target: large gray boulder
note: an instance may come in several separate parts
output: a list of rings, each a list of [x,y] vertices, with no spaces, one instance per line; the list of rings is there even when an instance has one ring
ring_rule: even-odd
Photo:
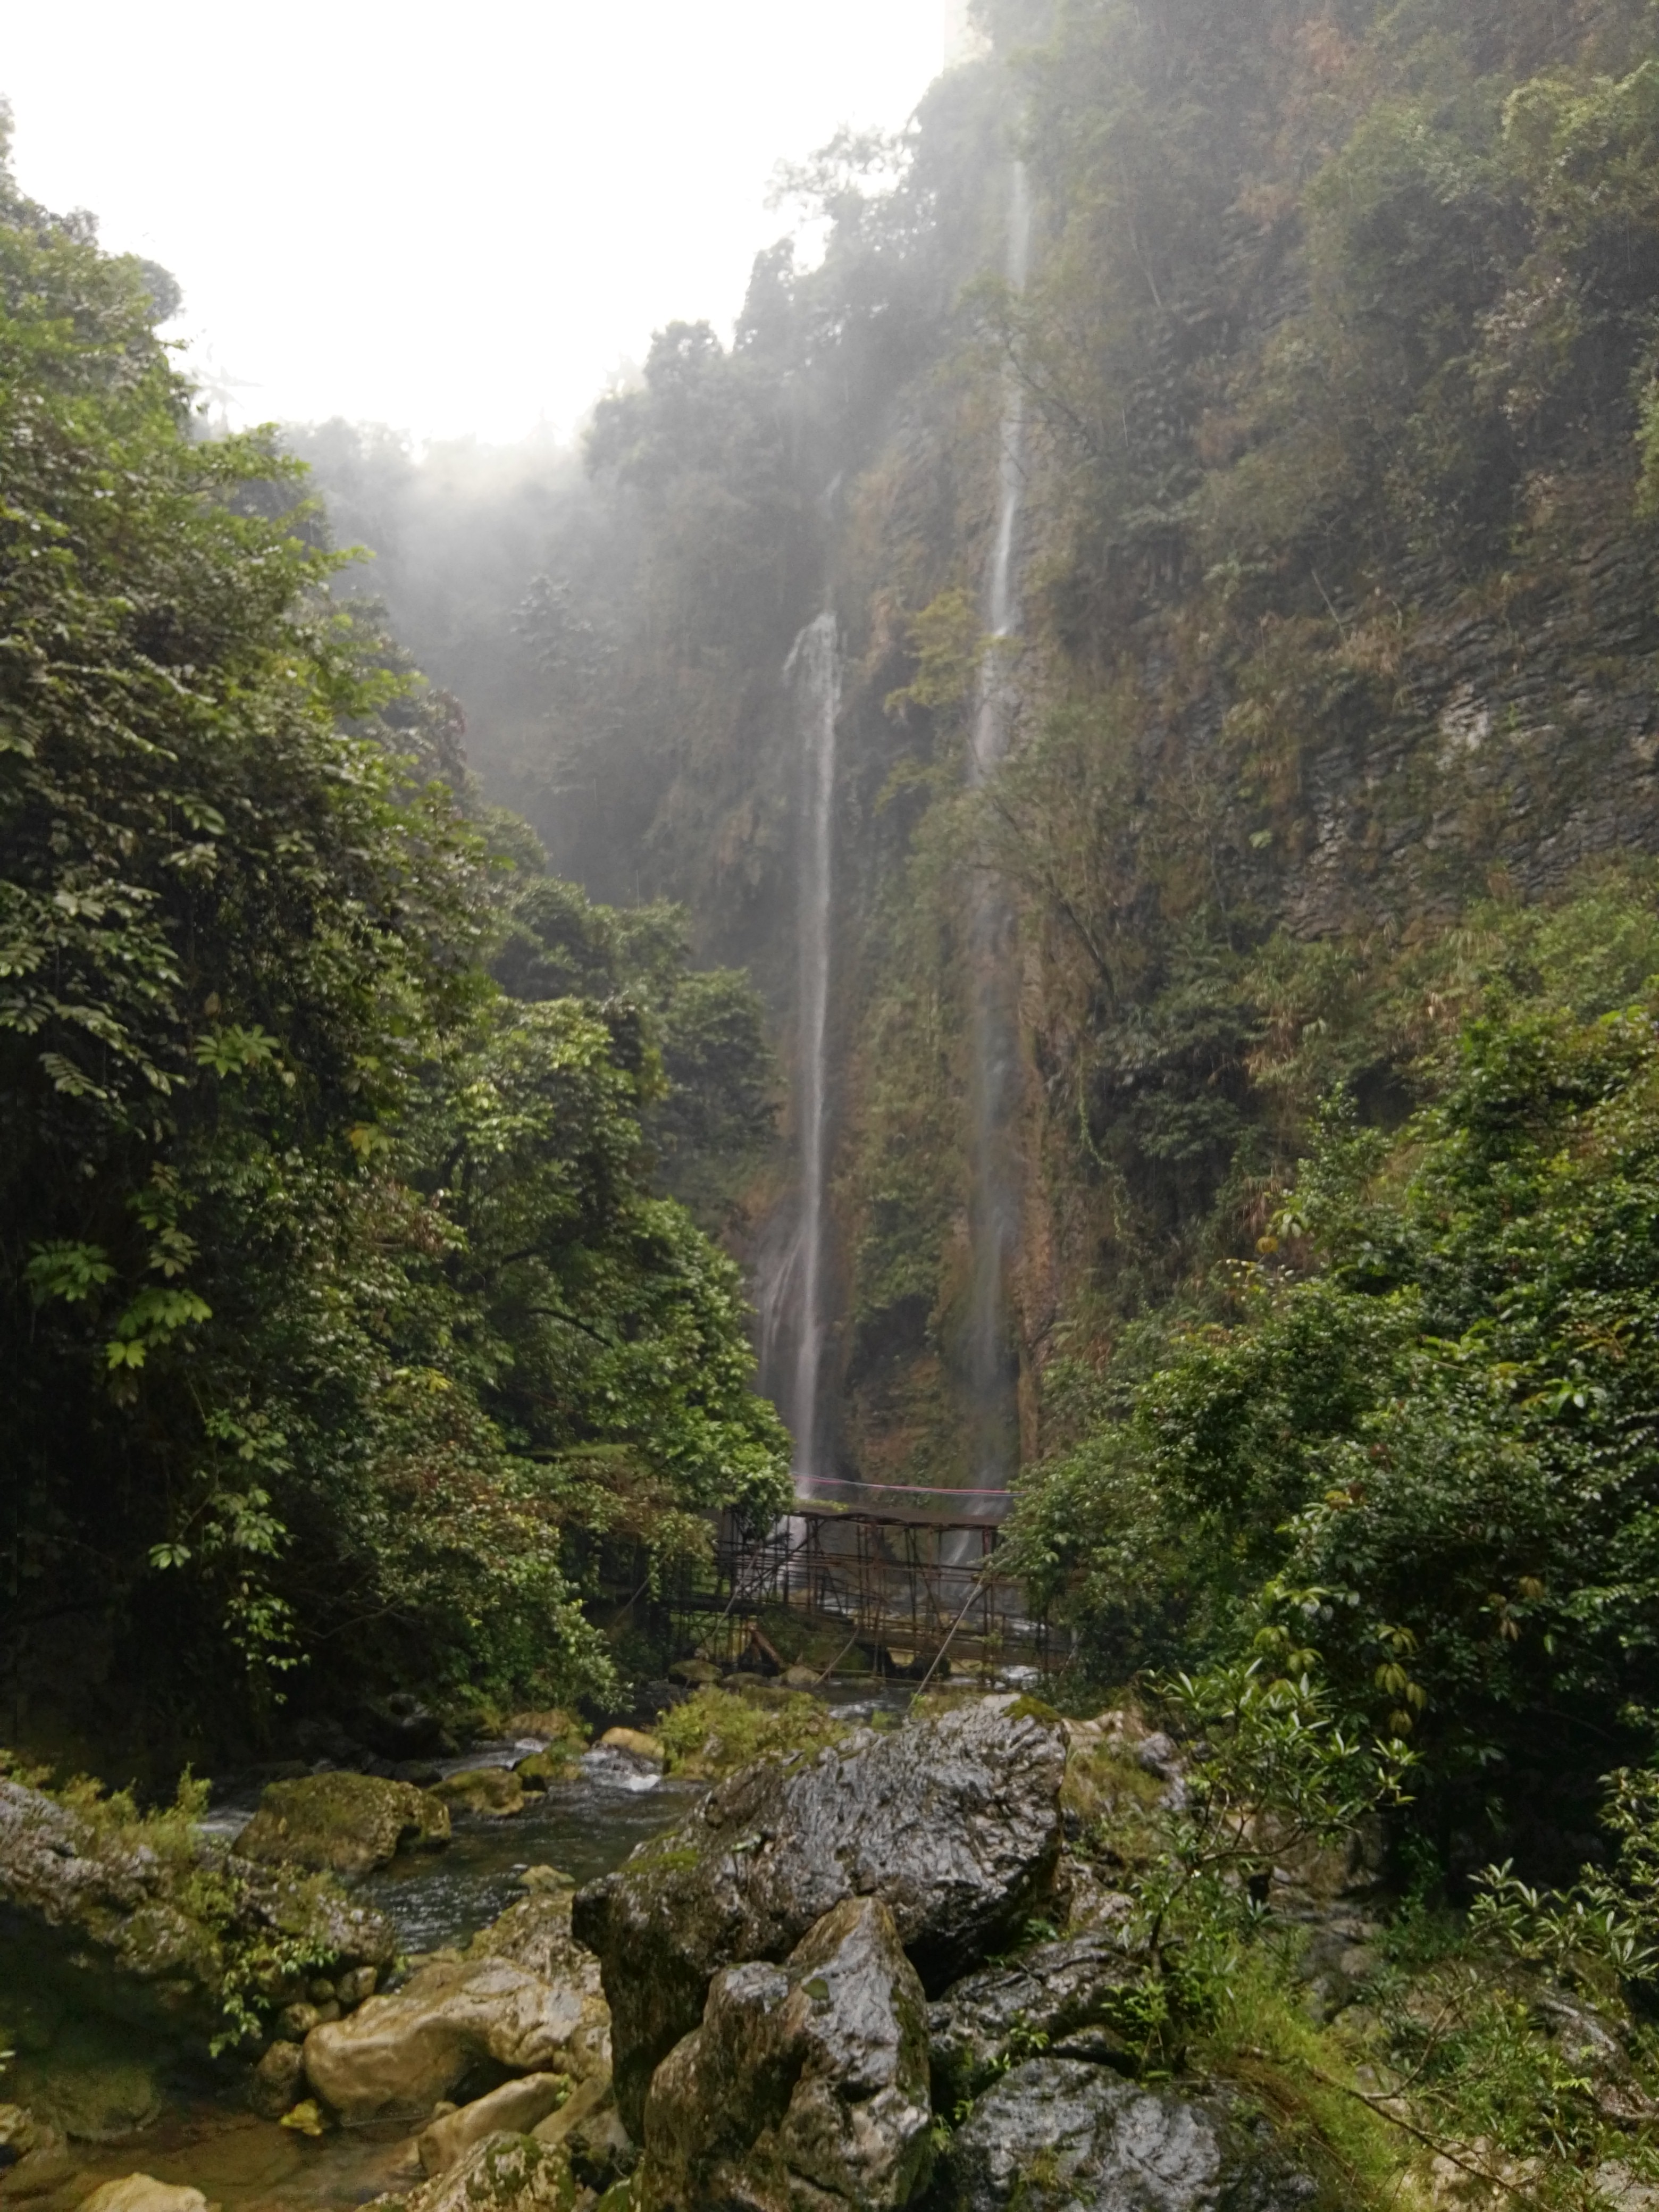
[[[811,1760],[755,1765],[716,1788],[678,1829],[640,1848],[621,1869],[579,1893],[573,1923],[575,1937],[599,1955],[611,2013],[618,2107],[630,2134],[639,2136],[650,2075],[678,2042],[698,2026],[713,1975],[735,1962],[784,1960],[811,1926],[849,1896],[879,1896],[890,1908],[901,1940],[927,1988],[937,1991],[1015,1939],[1047,1894],[1058,1861],[1066,1742],[1062,1727],[1022,1700],[994,1698],[884,1736],[866,1732]]]
[[[224,2001],[232,1990],[274,2011],[302,1993],[309,1977],[368,1966],[383,1970],[396,1954],[395,1932],[380,1915],[355,1905],[327,1878],[251,1863],[174,1821],[155,1824],[88,1816],[34,1789],[0,1778],[0,1979],[29,1990],[58,1989],[71,2004],[195,2041],[210,2041],[225,2028]],[[283,1958],[305,1958],[306,1966],[286,1970]]]
[[[783,1966],[757,1960],[723,1971],[711,1984],[702,2025],[673,2050],[653,2075],[645,2112],[645,2154],[635,2185],[638,2212],[701,2212],[711,2205],[811,2206],[815,2212],[886,2212],[910,2203],[926,2184],[931,2164],[925,1998],[885,1903],[866,1896],[838,1905],[809,1933]]]
[[[1289,2156],[1269,2128],[1219,2094],[1197,2095],[1135,2084],[1103,2068],[1073,2060],[1041,2057],[1014,2069],[981,2099],[952,2140],[943,2183],[934,2200],[945,2212],[1308,2212],[1318,2193],[1315,2180]]]
[[[1073,2041],[1086,2047],[1074,2054],[1109,2061],[1128,2052],[1109,2024],[1115,1999],[1145,1972],[1145,1962],[1115,1929],[1106,1929],[1032,1948],[1006,1966],[984,1969],[953,1985],[928,2012],[934,2100],[946,2111],[979,2093],[1012,2055],[1022,2057]]]

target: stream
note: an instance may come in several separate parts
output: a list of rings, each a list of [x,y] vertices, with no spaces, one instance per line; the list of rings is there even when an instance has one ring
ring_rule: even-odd
[[[402,1855],[392,1865],[348,1887],[391,1918],[410,1958],[464,1943],[525,1893],[520,1878],[532,1865],[553,1865],[582,1885],[617,1867],[637,1845],[679,1822],[708,1785],[660,1778],[629,1756],[599,1746],[583,1756],[578,1774],[528,1801],[521,1814],[501,1820],[458,1813],[450,1844],[441,1851]],[[143,2129],[106,2142],[76,2142],[75,2170],[56,2189],[20,2198],[0,2180],[0,2206],[38,2212],[71,2212],[100,2185],[140,2171],[166,2183],[194,2187],[222,2212],[341,2212],[391,2191],[406,2190],[422,2179],[406,2122],[336,2128],[315,2140],[206,2094],[171,2097]],[[901,1686],[832,1685],[823,1694],[850,1719],[908,1707],[910,1692]],[[543,1743],[530,1738],[475,1745],[462,1755],[441,1762],[445,1771],[513,1764]],[[258,1790],[232,1791],[213,1803],[202,1826],[230,1842],[256,1809]]]

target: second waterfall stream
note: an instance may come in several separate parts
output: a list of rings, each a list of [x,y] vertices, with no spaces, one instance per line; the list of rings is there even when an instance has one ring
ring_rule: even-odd
[[[782,1407],[793,1435],[796,1488],[808,1493],[819,1475],[823,1425],[820,1401],[826,1327],[825,1299],[828,1146],[828,1036],[833,950],[834,820],[837,727],[841,702],[841,660],[836,617],[827,611],[802,629],[784,668],[799,731],[801,800],[797,914],[799,972],[795,1092],[799,1192],[797,1227],[779,1286],[792,1323],[793,1360],[786,1378],[787,1401]]]

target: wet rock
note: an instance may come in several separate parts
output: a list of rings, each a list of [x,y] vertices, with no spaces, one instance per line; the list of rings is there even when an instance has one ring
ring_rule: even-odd
[[[272,2044],[263,2055],[249,2082],[248,2100],[251,2108],[262,2118],[277,2120],[300,2100],[305,2076],[302,2048],[298,2043],[281,2039]]]
[[[383,1758],[396,1762],[427,1760],[453,1747],[441,1721],[412,1695],[399,1692],[364,1708],[358,1718],[359,1730],[373,1751]]]
[[[555,1748],[529,1754],[517,1762],[512,1771],[522,1790],[540,1794],[580,1771],[576,1754]]]
[[[208,2212],[206,2197],[197,2189],[165,2184],[146,2174],[138,2172],[104,2184],[82,2200],[78,2212]]]
[[[410,2200],[410,2212],[571,2212],[578,2196],[566,2159],[559,2149],[543,2145],[528,2135],[503,2133],[484,2138],[455,2166],[428,2185]]]
[[[882,2212],[909,2203],[925,2184],[932,2159],[925,2002],[920,1981],[902,1948],[891,1911],[878,1898],[848,1899],[814,1927],[783,1966],[757,1961],[726,1969],[713,1980],[702,2027],[677,2046],[654,2073],[645,2112],[645,2151],[635,2193],[641,2212],[695,2212],[711,2204],[811,2204],[817,2212]]]
[[[1295,2162],[1264,2122],[1250,2120],[1225,2098],[1146,2087],[1082,2062],[1049,2057],[1031,2060],[1012,2071],[981,2097],[952,2140],[937,2203],[947,2212],[1304,2212],[1317,2197],[1316,2184]]]
[[[576,2181],[599,2192],[634,2171],[640,2154],[617,2112],[613,2085],[609,2077],[597,2076],[580,2085],[563,2106],[532,2130],[538,2141],[563,2147]]]
[[[574,1940],[571,1927],[574,1888],[567,1884],[554,1887],[538,1887],[473,1938],[467,1956],[503,1959],[549,1982],[569,1985],[598,2002],[603,1997],[599,1964],[593,1954]]]
[[[1063,1731],[1009,1698],[993,1698],[882,1737],[866,1732],[810,1763],[760,1763],[729,1778],[678,1830],[641,1848],[620,1870],[578,1893],[573,1923],[575,1937],[599,1954],[612,2014],[618,2105],[625,2125],[638,2133],[651,2074],[679,2039],[699,2025],[712,1976],[735,1961],[784,1960],[812,1925],[848,1896],[877,1895],[885,1901],[924,1984],[938,1991],[1017,1936],[1051,1884],[1060,1843],[1058,1795],[1066,1757]]]
[[[525,1801],[524,1786],[512,1770],[500,1766],[466,1770],[447,1778],[438,1784],[434,1793],[448,1807],[490,1818],[513,1817],[523,1810]]]
[[[449,1810],[441,1800],[407,1784],[348,1772],[335,1772],[272,1784],[264,1790],[259,1809],[235,1840],[238,1853],[253,1860],[358,1875],[388,1863],[401,1848],[441,1848],[450,1838]]]
[[[549,1983],[505,1958],[484,1956],[429,1965],[393,1996],[372,1997],[352,2015],[313,2030],[304,2045],[305,2067],[312,2087],[347,2122],[361,2122],[390,2112],[426,2112],[484,2059],[513,2073],[556,2072],[580,2078],[605,2069],[609,2063],[608,2021],[603,2001],[573,1985]]]
[[[60,2188],[73,2174],[76,2163],[63,2130],[29,2109],[15,2105],[0,2105],[0,2175],[3,2175],[3,2191],[7,2202],[46,2194]]]
[[[1030,2057],[1034,2048],[1052,2048],[1075,2038],[1090,2046],[1082,2055],[1108,2063],[1127,2053],[1106,2019],[1114,1996],[1139,1977],[1140,1963],[1114,1932],[1108,1929],[1035,1947],[1009,1966],[984,1970],[955,1984],[928,2012],[934,2099],[946,2111],[980,2092],[1013,2054]]]
[[[28,1990],[61,1990],[74,2012],[95,2011],[141,2027],[208,2041],[222,2029],[225,1983],[250,1956],[284,1950],[309,1957],[331,1971],[388,1965],[397,1949],[394,1931],[379,1914],[352,1904],[327,1878],[249,1861],[200,1836],[113,1821],[96,1822],[37,1790],[0,1779],[0,1976]],[[258,2000],[278,2006],[299,1992],[269,1977],[253,1990]],[[213,1899],[213,1920],[202,1918],[198,1905],[204,1893]]]
[[[520,1885],[533,1893],[550,1893],[562,1891],[570,1893],[573,1897],[576,1885],[574,1877],[556,1867],[543,1863],[527,1867],[519,1877]]]
[[[615,1727],[606,1731],[599,1740],[600,1747],[622,1752],[646,1764],[661,1768],[666,1765],[666,1754],[662,1743],[655,1737],[641,1731],[623,1727]]]
[[[568,2075],[537,2072],[512,2081],[434,2121],[419,2136],[417,2148],[422,2167],[429,2177],[447,2171],[486,2136],[501,2133],[530,2134],[570,2098],[572,2084]]]

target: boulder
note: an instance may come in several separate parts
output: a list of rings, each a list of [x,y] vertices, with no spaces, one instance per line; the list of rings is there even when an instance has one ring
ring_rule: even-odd
[[[925,1986],[937,1992],[1014,1939],[1048,1891],[1058,1856],[1065,1738],[1060,1728],[1010,1698],[993,1698],[883,1736],[864,1731],[807,1764],[769,1762],[748,1767],[714,1790],[679,1828],[641,1847],[620,1869],[578,1893],[573,1923],[575,1937],[599,1954],[611,2011],[618,2105],[625,2125],[637,2136],[651,2075],[680,2039],[698,2027],[713,1975],[739,1960],[781,1961],[814,1924],[849,1895],[882,1897]]]
[[[0,2104],[0,2176],[3,2176],[3,2194],[7,2203],[58,2191],[75,2172],[76,2161],[61,2130],[31,2111],[13,2104]]]
[[[620,1726],[607,1730],[599,1740],[599,1747],[622,1752],[646,1764],[663,1767],[667,1763],[665,1747],[659,1739],[644,1732]]]
[[[255,2069],[247,2090],[250,2107],[260,2117],[278,2120],[301,2099],[304,2077],[303,2051],[300,2044],[279,2039],[266,2050]]]
[[[493,1766],[468,1770],[451,1775],[436,1784],[434,1793],[446,1806],[490,1818],[512,1817],[522,1811],[525,1802],[524,1785],[510,1768]]]
[[[374,2200],[380,2212],[572,2212],[578,2195],[563,2153],[521,2133],[501,2132],[486,2136],[473,2146],[458,2163],[407,2193]]]
[[[1144,1962],[1112,1931],[1092,1931],[1068,1940],[1036,1946],[1006,1966],[983,1970],[956,1984],[929,2008],[929,2032],[934,2100],[949,2111],[980,2091],[1014,2056],[1030,2056],[1033,2049],[1086,2045],[1072,2054],[1109,2062],[1128,2055],[1109,2021],[1113,1997],[1140,1977]]]
[[[544,1792],[555,1784],[569,1778],[580,1771],[578,1755],[555,1749],[532,1753],[517,1761],[512,1771],[522,1790],[537,1794]]]
[[[672,1681],[693,1688],[718,1686],[723,1678],[720,1668],[711,1662],[702,1659],[693,1658],[675,1662],[667,1670]]]
[[[354,1904],[326,1877],[249,1861],[178,1824],[90,1818],[38,1790],[0,1778],[0,1981],[33,1990],[57,1989],[75,2014],[90,2011],[204,2045],[222,2032],[227,1984],[252,1972],[254,1999],[275,2009],[302,1994],[312,1972],[386,1967],[396,1954],[395,1932],[381,1915]],[[264,1961],[284,1953],[316,1962],[289,1980]]]
[[[1306,2212],[1319,2194],[1315,2180],[1292,2160],[1265,2121],[1249,2118],[1227,2098],[1144,2087],[1087,2063],[1046,2057],[1018,2066],[981,2098],[951,2141],[942,2185],[934,2197],[945,2212]]]
[[[580,2085],[562,2107],[532,2130],[538,2140],[563,2148],[574,2178],[581,2185],[599,2192],[633,2172],[638,2159],[637,2148],[623,2126],[616,2106],[613,2084],[608,2076],[595,2076]]]
[[[510,1907],[471,1940],[468,1957],[504,1959],[545,1981],[575,1987],[585,1996],[603,2001],[599,1964],[593,1954],[574,1940],[571,1928],[574,1889],[568,1886],[546,1889],[538,1886],[530,1894]]]
[[[419,2136],[417,2148],[422,2169],[429,2176],[447,2171],[487,2136],[501,2133],[529,2134],[568,2100],[573,2086],[568,2075],[538,2072],[516,2079],[432,2123]]]
[[[438,1848],[450,1841],[448,1808],[437,1796],[407,1784],[340,1771],[270,1784],[264,1791],[258,1810],[237,1838],[235,1849],[245,1858],[357,1875],[388,1863],[401,1847]]]
[[[816,2212],[883,2212],[910,2203],[927,2183],[932,2155],[925,2002],[920,1980],[903,1952],[891,1912],[878,1898],[847,1899],[814,1927],[782,1966],[758,1960],[725,1970],[712,1981],[702,2027],[678,2045],[654,2073],[645,2111],[645,2148],[635,2193],[640,2212],[696,2212],[711,2205],[811,2205]]]
[[[192,2187],[167,2185],[142,2172],[137,2172],[104,2184],[82,2200],[77,2212],[208,2212],[207,2200],[201,2191]]]
[[[421,1971],[396,1995],[372,1997],[351,2015],[313,2029],[304,2043],[305,2069],[313,2089],[348,2123],[366,2121],[385,2113],[426,2112],[481,2062],[487,2060],[512,2073],[554,2072],[580,2079],[609,2064],[608,2022],[604,2001],[572,1984],[550,1983],[504,1958],[483,1956],[436,1963]]]

